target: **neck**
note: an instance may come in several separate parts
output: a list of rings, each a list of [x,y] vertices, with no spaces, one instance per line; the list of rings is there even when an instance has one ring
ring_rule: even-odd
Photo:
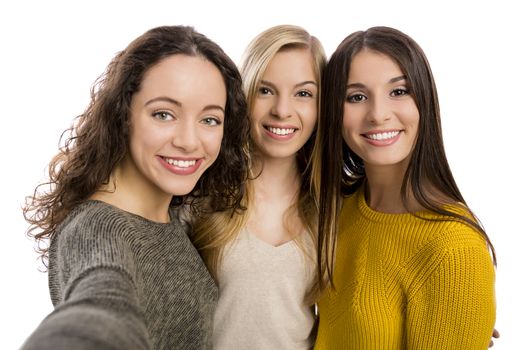
[[[265,242],[275,246],[280,245],[291,240],[296,236],[304,231],[303,223],[296,211],[291,211],[292,208],[296,210],[295,205],[300,186],[300,175],[294,157],[268,160],[253,156],[253,175],[260,175],[251,183],[253,195],[252,196],[252,201],[249,205],[247,227],[252,233]]]
[[[271,159],[263,160],[256,157],[256,160],[252,170],[253,170],[254,175],[259,175],[253,182],[254,189],[256,198],[268,197],[266,198],[280,197],[284,198],[286,194],[294,197],[298,191],[300,186],[300,175],[295,158],[287,159]]]
[[[141,174],[135,172],[133,167],[127,167],[123,161],[112,173],[108,184],[102,187],[90,197],[91,199],[100,200],[126,211],[143,217],[149,220],[162,223],[170,222],[169,211],[169,206],[173,195],[165,194],[147,181],[141,181]]]
[[[407,208],[403,200],[401,190],[406,171],[406,167],[399,171],[399,166],[369,166],[365,164],[365,169],[367,181],[366,184],[366,195],[367,203],[372,210],[387,213],[405,213],[409,211],[416,211],[421,209],[421,206],[417,203],[408,186],[407,201]]]

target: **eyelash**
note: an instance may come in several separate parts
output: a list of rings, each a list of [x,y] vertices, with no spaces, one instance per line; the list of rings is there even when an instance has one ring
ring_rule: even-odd
[[[174,119],[175,119],[175,116],[171,113],[167,111],[157,111],[153,113],[152,112],[152,116],[157,119],[163,121]],[[171,118],[161,118],[163,116],[167,116]]]
[[[175,116],[171,113],[167,111],[157,111],[153,113],[152,112],[152,116],[157,119],[161,121],[166,121],[175,119]],[[223,123],[222,122],[219,118],[215,117],[205,117],[207,118],[203,118],[201,122],[206,125],[211,126],[221,125]]]
[[[406,88],[397,88],[392,91],[392,94],[394,94],[394,96],[401,96],[409,94],[411,92]]]
[[[354,103],[358,103],[363,101],[367,99],[367,97],[363,94],[359,93],[355,93],[350,95],[346,98],[347,102]],[[397,97],[407,95],[411,92],[406,88],[394,88],[390,94],[390,96]]]
[[[272,94],[272,90],[270,88],[266,87],[260,87],[258,90],[259,93],[263,95],[265,95]]]
[[[298,92],[297,91],[296,96],[300,95],[300,97],[313,97],[313,93],[307,90],[302,90]],[[260,87],[258,90],[259,93],[263,95],[273,94],[273,92],[270,88],[266,87]]]
[[[222,121],[215,117],[207,117],[202,120],[202,122],[203,122],[209,126],[214,126],[221,125],[222,123]],[[213,123],[214,121],[214,125]]]
[[[346,99],[348,101],[346,102],[354,103],[358,103],[364,101],[366,98],[366,96],[362,94],[358,93],[357,93],[349,95]],[[358,98],[360,99],[357,99]]]
[[[310,91],[304,90],[299,91],[296,95],[300,95],[300,97],[313,97],[313,95]]]

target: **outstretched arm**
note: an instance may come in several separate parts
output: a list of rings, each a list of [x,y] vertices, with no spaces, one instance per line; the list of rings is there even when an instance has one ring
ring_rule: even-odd
[[[89,270],[75,283],[63,298],[63,302],[44,320],[22,346],[21,350],[44,349],[72,349],[76,350],[89,349],[125,349],[150,349],[151,345],[143,317],[139,309],[137,297],[133,283],[123,270],[109,268],[97,268]]]

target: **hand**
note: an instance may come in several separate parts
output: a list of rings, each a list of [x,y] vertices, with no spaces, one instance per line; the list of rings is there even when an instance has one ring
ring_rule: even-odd
[[[500,333],[495,329],[493,331],[492,338],[493,338],[499,339],[498,338],[500,337]],[[489,344],[489,348],[494,346],[494,342],[493,339],[491,339],[490,343]]]

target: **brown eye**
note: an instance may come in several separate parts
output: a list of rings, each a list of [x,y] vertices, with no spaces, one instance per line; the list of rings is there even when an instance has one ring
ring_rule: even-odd
[[[401,88],[397,88],[399,89],[395,89],[391,92],[391,96],[401,96],[405,95],[409,93],[407,89]]]
[[[300,90],[302,91],[299,91],[296,95],[300,97],[312,97],[313,95],[310,91],[304,90]]]
[[[357,103],[365,101],[367,99],[365,95],[361,94],[352,94],[354,95],[349,95],[347,98],[347,102],[353,103]]]
[[[271,95],[272,93],[271,89],[270,89],[266,87],[260,87],[258,90],[259,94],[264,95]]]

